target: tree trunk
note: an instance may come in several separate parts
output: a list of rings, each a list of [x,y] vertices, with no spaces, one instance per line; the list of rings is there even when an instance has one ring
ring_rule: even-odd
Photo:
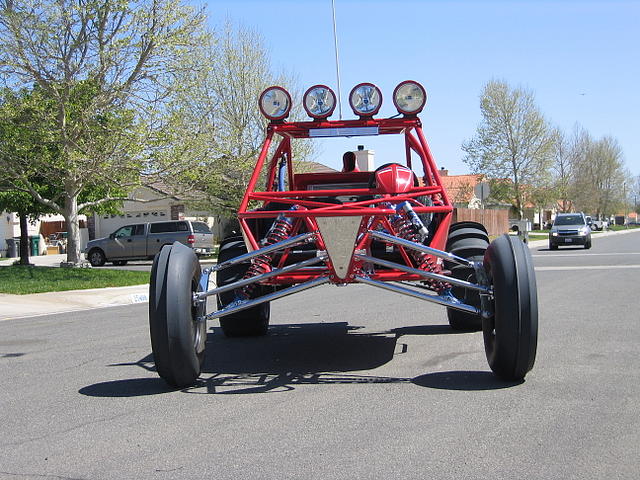
[[[28,232],[28,222],[27,215],[19,212],[20,234],[20,249],[19,253],[20,257],[20,265],[29,265],[29,258],[30,244]]]
[[[78,213],[77,196],[66,196],[63,214],[66,222],[67,232],[67,263],[71,266],[76,266],[82,263],[80,248],[80,234]]]

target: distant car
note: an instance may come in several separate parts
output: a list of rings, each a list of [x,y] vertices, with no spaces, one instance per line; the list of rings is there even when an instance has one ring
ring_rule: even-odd
[[[92,266],[101,266],[110,261],[115,265],[124,265],[130,260],[138,260],[153,259],[163,246],[172,244],[177,241],[193,249],[196,254],[208,254],[213,253],[213,234],[206,223],[194,221],[182,220],[178,221],[170,221],[127,225],[120,228],[107,237],[92,240],[88,242],[84,252]]]
[[[557,214],[549,234],[549,250],[556,250],[560,246],[564,246],[583,245],[585,249],[590,249],[592,245],[591,230],[588,224],[587,219],[583,213],[564,213]]]
[[[596,219],[590,216],[586,216],[587,223],[590,227],[592,231],[600,231],[608,229],[610,223],[606,220],[602,220]]]

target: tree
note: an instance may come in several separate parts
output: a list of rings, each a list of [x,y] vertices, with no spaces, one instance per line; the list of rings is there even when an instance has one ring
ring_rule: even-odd
[[[634,211],[637,213],[640,213],[640,174],[634,177],[629,175],[630,194],[633,198]]]
[[[519,218],[523,217],[523,208],[529,190],[547,179],[555,145],[555,135],[536,105],[533,92],[522,88],[511,88],[506,82],[493,80],[487,83],[482,92],[480,102],[482,121],[478,127],[474,138],[463,143],[462,148],[466,153],[464,160],[471,168],[474,173],[482,173],[490,178],[499,179],[506,190],[507,200],[512,202]]]
[[[283,73],[273,73],[263,39],[257,32],[241,27],[237,27],[227,20],[220,30],[214,32],[211,52],[212,68],[203,77],[199,87],[203,91],[195,97],[201,100],[199,108],[183,113],[188,116],[195,112],[199,118],[204,114],[209,116],[209,121],[213,128],[210,139],[211,157],[199,170],[187,171],[186,182],[193,181],[197,189],[205,195],[197,204],[226,216],[234,215],[245,192],[264,138],[267,121],[259,111],[258,100],[260,93],[269,86],[278,85],[287,88],[294,98],[302,96],[295,86],[294,79]],[[312,154],[312,143],[299,141],[293,144],[295,158],[303,160]],[[294,101],[291,118],[296,119],[301,116],[301,102]]]
[[[105,1],[33,0],[29,2],[0,1],[0,79],[14,91],[23,86],[37,86],[20,99],[29,114],[23,120],[23,125],[31,125],[54,156],[25,157],[24,153],[5,149],[0,157],[0,166],[16,189],[27,191],[42,204],[64,216],[68,229],[68,263],[76,264],[80,262],[79,210],[126,198],[122,194],[142,182],[171,177],[186,164],[181,159],[192,156],[183,149],[173,151],[178,157],[171,155],[167,139],[198,136],[199,130],[179,131],[184,124],[176,116],[176,102],[190,90],[190,81],[197,78],[197,73],[208,68],[201,48],[208,43],[204,14],[175,0]],[[35,171],[54,187],[55,198],[44,197],[30,181]],[[103,188],[104,197],[79,203],[80,195],[93,188]]]
[[[578,143],[575,140],[578,134],[577,128],[574,132],[573,140],[569,140],[560,130],[556,130],[556,138],[552,168],[553,186],[553,192],[556,198],[554,199],[560,212],[565,213],[571,212],[573,208],[573,199],[572,195],[574,163],[574,151],[572,147]]]
[[[599,216],[609,216],[622,206],[624,201],[622,197],[623,185],[627,177],[625,171],[621,147],[613,137],[605,136],[598,140],[594,140],[586,131],[580,131],[574,146],[573,194],[577,209]]]

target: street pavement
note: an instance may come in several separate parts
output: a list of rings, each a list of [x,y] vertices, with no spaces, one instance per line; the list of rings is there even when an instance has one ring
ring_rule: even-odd
[[[640,468],[640,327],[637,302],[640,279],[640,233],[594,238],[593,249],[567,248],[551,252],[543,245],[532,249],[538,287],[540,331],[536,364],[523,382],[501,382],[488,369],[481,333],[458,333],[449,329],[443,307],[361,285],[345,287],[324,286],[273,302],[270,335],[259,338],[224,338],[216,321],[209,322],[206,357],[200,382],[191,388],[172,390],[155,373],[145,304],[90,310],[0,322],[0,479],[144,480],[148,479],[403,480],[520,479],[532,480],[637,479]]]
[[[148,284],[136,286],[54,292],[25,295],[18,295],[0,294],[0,321],[16,318],[47,314],[58,313],[139,303],[148,302]],[[46,255],[30,257],[30,262],[37,266],[59,267],[60,263],[66,260],[66,255]],[[592,235],[595,244],[602,238],[607,236],[640,233],[640,229],[612,232],[600,232]],[[133,266],[117,267],[123,269],[129,268],[150,270],[152,262],[133,262]],[[529,241],[529,247],[534,250],[548,245],[547,240]],[[16,259],[0,259],[0,266],[12,264]],[[207,259],[202,265],[210,265],[216,262]]]

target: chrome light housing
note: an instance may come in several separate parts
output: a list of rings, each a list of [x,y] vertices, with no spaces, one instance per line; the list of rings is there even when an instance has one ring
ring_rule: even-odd
[[[393,102],[399,112],[405,115],[415,115],[422,111],[426,102],[426,91],[423,86],[416,82],[408,80],[409,81],[404,81],[397,85],[393,93]]]
[[[382,102],[382,95],[380,89],[376,86],[370,83],[362,83],[355,86],[351,91],[349,97],[350,104],[355,114],[361,117],[371,117],[379,112]]]
[[[272,86],[263,91],[259,98],[259,107],[263,115],[270,120],[281,120],[287,117],[291,109],[292,103],[291,96],[284,88],[276,86]]]
[[[317,119],[321,119],[329,117],[333,112],[336,106],[336,96],[332,89],[324,85],[314,85],[306,91],[303,97],[303,104],[306,111],[310,117]]]

